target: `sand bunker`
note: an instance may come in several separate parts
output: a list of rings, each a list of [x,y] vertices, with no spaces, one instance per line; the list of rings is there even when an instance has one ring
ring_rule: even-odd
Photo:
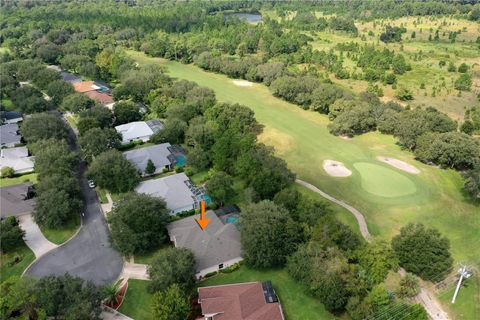
[[[243,80],[232,80],[233,83],[238,86],[245,87],[249,87],[253,86],[253,83],[249,81]]]
[[[382,156],[378,156],[377,159],[378,160],[382,162],[386,163],[396,168],[409,173],[414,174],[419,174],[420,170],[414,166],[407,163],[403,161],[393,158],[386,157]]]
[[[346,177],[351,175],[353,173],[348,169],[346,168],[342,162],[335,161],[331,160],[324,160],[323,165],[324,170],[331,176],[336,177]]]

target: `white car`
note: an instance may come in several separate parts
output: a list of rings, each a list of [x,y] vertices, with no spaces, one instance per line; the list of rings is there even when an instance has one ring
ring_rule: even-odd
[[[96,187],[96,185],[94,181],[93,180],[89,180],[88,183],[89,187],[92,189]]]

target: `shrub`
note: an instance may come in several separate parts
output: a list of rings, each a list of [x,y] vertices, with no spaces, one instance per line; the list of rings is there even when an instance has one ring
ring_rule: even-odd
[[[10,178],[14,176],[14,169],[10,167],[7,166],[2,168],[0,173],[2,178]]]
[[[226,268],[222,269],[220,269],[220,273],[227,273],[225,274],[231,273],[239,269],[241,265],[238,263],[236,263]]]
[[[216,271],[215,271],[205,274],[204,278],[209,278],[218,274],[218,272]]]

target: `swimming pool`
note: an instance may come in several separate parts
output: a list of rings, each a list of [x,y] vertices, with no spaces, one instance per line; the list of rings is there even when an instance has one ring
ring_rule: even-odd
[[[202,200],[204,200],[207,206],[211,204],[212,202],[211,198],[206,194],[203,194],[201,197]]]
[[[236,224],[238,221],[238,217],[236,216],[230,216],[226,218],[226,223],[231,223]]]
[[[185,166],[186,162],[185,156],[180,154],[175,157],[176,163],[177,166],[181,167]]]

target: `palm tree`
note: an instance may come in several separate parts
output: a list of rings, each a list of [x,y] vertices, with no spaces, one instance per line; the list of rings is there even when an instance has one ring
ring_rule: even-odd
[[[118,302],[118,296],[120,288],[120,281],[115,283],[104,286],[103,290],[104,298],[105,296],[104,303],[105,304],[109,306],[115,306]]]

